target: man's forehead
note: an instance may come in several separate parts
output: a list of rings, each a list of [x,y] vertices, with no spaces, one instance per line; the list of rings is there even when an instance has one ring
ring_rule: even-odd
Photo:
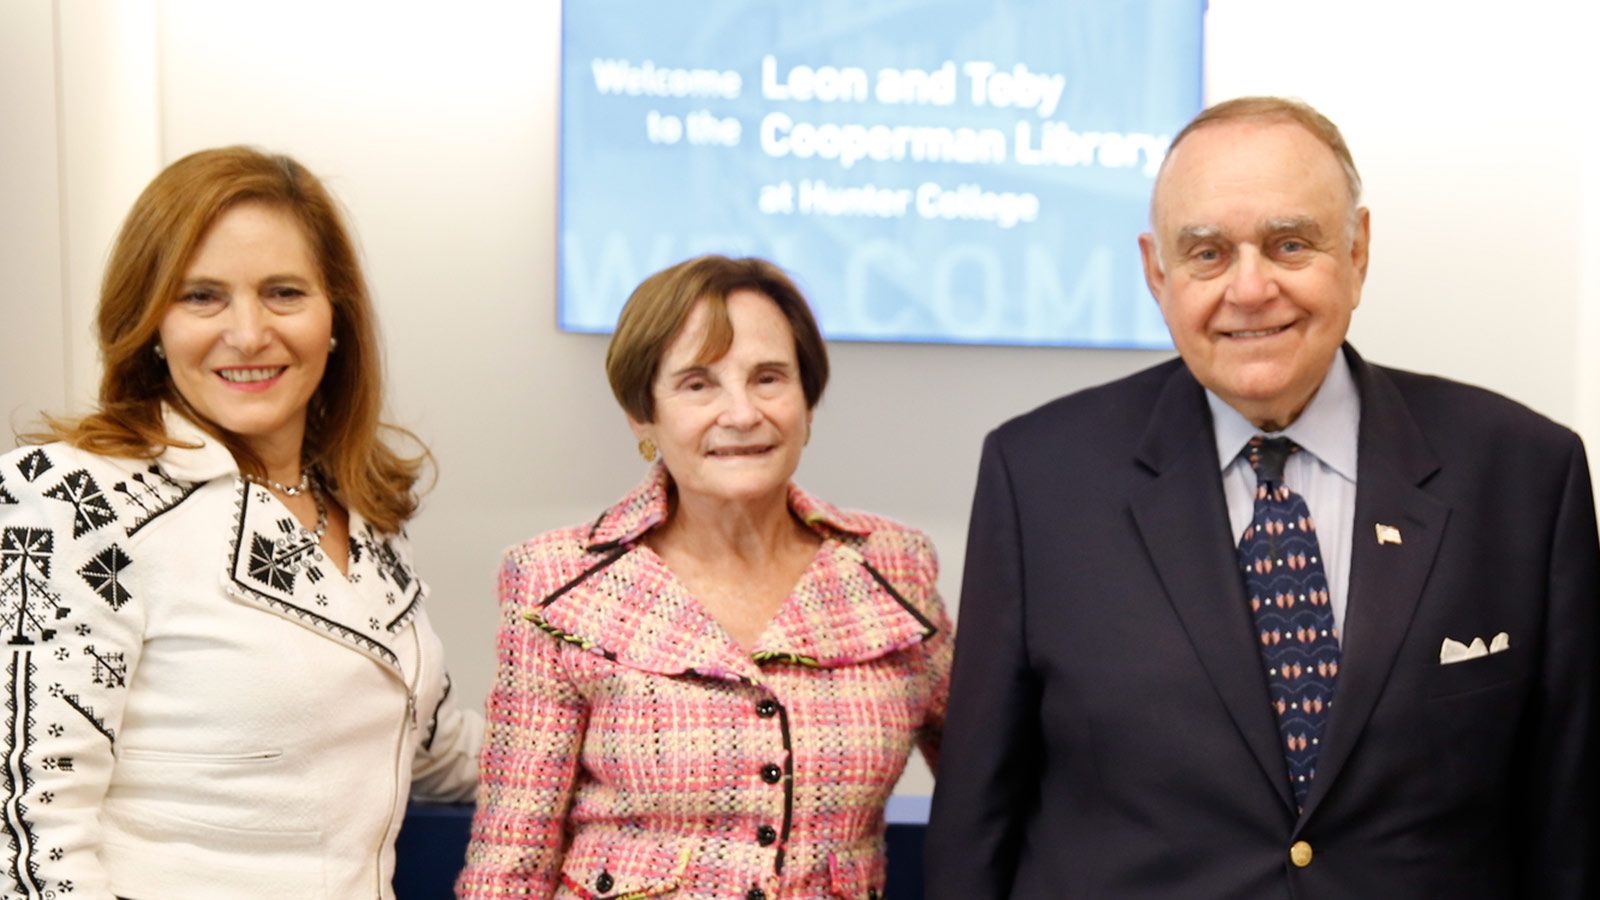
[[[1268,118],[1253,118],[1210,123],[1192,132],[1170,152],[1154,186],[1152,197],[1152,224],[1164,229],[1222,225],[1217,219],[1231,211],[1244,213],[1251,226],[1272,220],[1315,219],[1327,211],[1341,214],[1351,199],[1342,167],[1331,148],[1294,121]]]
[[[1228,160],[1260,152],[1261,148],[1274,148],[1286,151],[1297,151],[1338,167],[1339,163],[1333,149],[1301,123],[1287,117],[1267,115],[1218,120],[1203,124],[1188,133],[1179,144],[1170,148],[1163,162],[1162,173],[1186,166],[1224,163]]]

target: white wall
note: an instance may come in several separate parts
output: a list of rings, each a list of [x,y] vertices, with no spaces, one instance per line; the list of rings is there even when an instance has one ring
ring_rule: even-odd
[[[1573,422],[1584,438],[1590,454],[1592,475],[1600,476],[1600,119],[1591,114],[1576,114],[1583,124],[1581,143],[1588,148],[1578,200],[1581,212],[1577,251],[1580,264],[1580,282],[1578,294],[1579,325],[1571,339],[1578,359],[1577,390]],[[1600,55],[1588,51],[1583,55],[1576,83],[1582,85],[1600,84]],[[1593,6],[1586,6],[1581,34],[1594,34],[1600,15]],[[1600,485],[1595,492],[1600,498]]]
[[[449,6],[280,1],[268,7],[189,0],[26,0],[0,8],[0,142],[6,328],[0,329],[0,411],[28,413],[88,397],[94,378],[89,326],[98,271],[123,209],[159,166],[199,147],[244,142],[293,153],[326,178],[352,211],[386,332],[394,416],[430,441],[440,463],[440,481],[412,529],[463,699],[476,704],[492,677],[492,586],[499,549],[540,530],[589,519],[635,480],[642,467],[603,380],[604,339],[554,330],[554,195],[558,28],[557,5],[466,2]],[[1555,2],[1502,6],[1211,0],[1209,98],[1273,91],[1304,97],[1343,125],[1367,182],[1375,234],[1374,265],[1352,335],[1369,358],[1489,385],[1579,428],[1600,447],[1600,162],[1585,131],[1588,86],[1600,82],[1584,33]],[[826,498],[903,518],[932,532],[946,562],[942,585],[954,603],[979,442],[992,425],[1051,397],[1147,366],[1163,354],[1114,351],[842,344],[799,480]],[[916,772],[904,787],[925,792],[926,773]]]
[[[1211,4],[1208,87],[1213,98],[1260,92],[1302,95],[1340,123],[1364,176],[1367,203],[1373,210],[1374,251],[1365,302],[1352,327],[1352,338],[1370,358],[1486,384],[1569,424],[1578,420],[1579,354],[1570,341],[1580,322],[1579,181],[1598,161],[1584,137],[1585,69],[1593,52],[1581,35],[1591,32],[1571,20],[1577,4],[1532,2],[1516,8],[1487,4],[1394,3],[1371,0],[1333,4],[1233,0]]]
[[[13,428],[24,424],[33,407],[59,408],[66,400],[66,302],[62,287],[61,183],[58,163],[55,20],[47,3],[0,6],[0,123],[0,199],[0,283],[5,284],[0,346],[0,418],[8,417]]]

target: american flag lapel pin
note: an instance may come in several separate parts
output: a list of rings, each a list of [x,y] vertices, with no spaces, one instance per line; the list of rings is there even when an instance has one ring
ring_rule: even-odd
[[[1378,523],[1375,527],[1377,543],[1381,546],[1387,544],[1401,545],[1403,543],[1400,530],[1394,526]]]

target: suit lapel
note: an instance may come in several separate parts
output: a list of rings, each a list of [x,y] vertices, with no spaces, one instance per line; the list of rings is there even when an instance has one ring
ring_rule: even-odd
[[[1347,347],[1347,356],[1362,399],[1356,499],[1341,669],[1314,786],[1307,799],[1306,816],[1310,815],[1338,777],[1382,693],[1411,622],[1438,550],[1450,509],[1418,487],[1439,470],[1439,464],[1390,379]],[[1399,530],[1401,542],[1378,542],[1379,525]]]
[[[755,659],[781,659],[815,667],[828,668],[860,664],[921,643],[936,633],[935,627],[869,563],[860,550],[849,542],[830,539],[823,544],[810,566],[760,638]]]
[[[1232,540],[1212,428],[1202,389],[1185,368],[1177,367],[1159,398],[1138,451],[1138,460],[1155,475],[1131,501],[1138,530],[1171,602],[1214,687],[1260,767],[1288,809],[1294,809],[1283,754],[1269,706],[1269,699]]]

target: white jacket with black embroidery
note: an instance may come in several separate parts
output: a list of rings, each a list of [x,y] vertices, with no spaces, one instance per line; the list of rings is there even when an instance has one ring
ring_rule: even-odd
[[[377,533],[352,511],[347,577],[271,493],[241,480],[231,455],[180,417],[168,414],[168,432],[201,448],[169,450],[154,462],[104,458],[58,444],[22,448],[0,456],[0,658],[6,700],[0,710],[0,886],[5,897],[179,900],[392,898],[393,843],[409,792],[432,799],[468,799],[473,793],[482,720],[451,705],[440,643],[421,608],[427,591],[413,572],[404,537]]]

